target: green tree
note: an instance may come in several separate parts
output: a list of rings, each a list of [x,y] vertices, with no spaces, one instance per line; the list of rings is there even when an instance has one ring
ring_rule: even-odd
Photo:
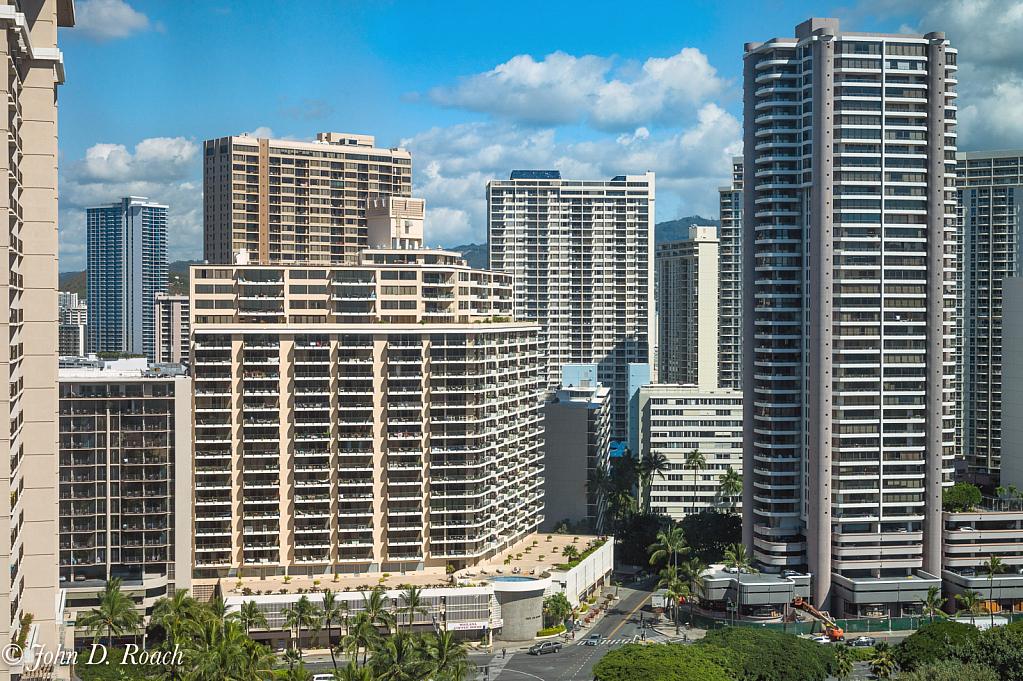
[[[430,669],[429,663],[422,658],[416,637],[407,632],[399,630],[392,635],[382,640],[370,660],[370,666],[378,681],[422,681],[428,677]]]
[[[76,626],[86,631],[94,636],[94,642],[98,641],[100,632],[106,630],[108,643],[112,643],[114,635],[135,634],[141,622],[141,618],[132,599],[121,591],[122,580],[115,577],[108,581],[103,591],[96,594],[100,604],[89,611],[78,615],[76,621]]]
[[[385,590],[381,587],[374,587],[371,592],[360,591],[364,601],[363,609],[369,616],[370,620],[373,624],[382,626],[390,630],[392,625],[397,626],[395,618],[388,608],[388,599]]]
[[[835,651],[837,660],[835,671],[835,675],[842,681],[852,674],[855,668],[849,653],[848,649],[838,646]]]
[[[242,604],[239,611],[239,620],[243,627],[247,636],[252,628],[268,629],[269,627],[267,619],[264,612],[259,606],[255,600],[250,600]]]
[[[686,581],[690,594],[690,623],[693,623],[695,604],[697,595],[703,593],[705,597],[703,579],[709,570],[709,566],[697,557],[691,557],[688,561],[684,562],[680,571],[680,578]]]
[[[217,596],[204,606],[209,613],[218,619],[225,620],[228,616],[228,607],[224,598],[220,596]]]
[[[837,666],[837,658],[832,646],[821,645],[788,633],[754,627],[727,627],[709,632],[689,648],[708,648],[719,656],[732,678],[747,681],[821,681],[829,674],[834,674]]]
[[[960,622],[945,620],[938,620],[922,625],[917,632],[913,633],[892,649],[893,658],[902,670],[913,670],[923,665],[948,659],[953,649],[980,635],[976,627]]]
[[[334,674],[336,681],[375,681],[373,675],[372,670],[367,667],[359,667],[354,661],[350,661],[348,665],[336,671]]]
[[[668,585],[666,597],[670,599],[674,611],[675,631],[676,637],[679,633],[680,626],[679,619],[679,613],[682,599],[690,597],[690,591],[688,585],[679,579],[675,579]]]
[[[734,469],[730,468],[719,478],[719,482],[721,494],[732,502],[732,507],[731,511],[735,513],[736,504],[735,499],[742,494],[742,476]]]
[[[725,550],[725,564],[727,567],[734,568],[737,580],[737,623],[741,618],[741,610],[742,600],[741,579],[744,571],[759,575],[759,571],[753,567],[753,557],[747,551],[744,545],[737,543]]]
[[[448,679],[459,676],[466,677],[470,671],[475,669],[475,664],[468,660],[468,652],[463,642],[455,637],[453,632],[442,632],[438,634],[424,634],[419,641],[419,653],[421,658],[426,664],[430,674],[436,679]]]
[[[959,646],[951,647],[951,656],[966,664],[981,665],[991,668],[1002,681],[1023,681],[1023,626],[1013,625],[988,629]]]
[[[982,496],[981,491],[973,485],[966,483],[957,483],[951,487],[944,488],[942,492],[942,502],[944,511],[959,512],[971,510],[976,504],[980,503]]]
[[[322,625],[323,610],[311,602],[308,596],[302,595],[292,608],[282,609],[281,613],[285,620],[283,628],[297,630],[296,644],[300,659],[302,654],[301,636],[304,629],[310,630],[312,636],[319,631]]]
[[[187,589],[177,589],[170,598],[164,597],[157,600],[154,604],[150,624],[162,628],[167,636],[172,632],[180,631],[186,621],[194,618],[200,606],[197,600],[190,596]]]
[[[352,660],[357,659],[359,650],[363,649],[363,666],[366,665],[369,650],[380,638],[378,629],[371,616],[368,612],[360,612],[355,617],[349,628],[348,633],[343,637],[340,645],[349,655]]]
[[[686,456],[685,465],[693,470],[694,475],[693,500],[693,514],[696,514],[697,502],[697,497],[698,477],[699,471],[706,467],[706,460],[704,456],[698,449],[694,449]]]
[[[723,559],[725,550],[729,545],[742,542],[742,520],[740,514],[723,513],[714,509],[705,509],[694,515],[688,514],[677,523],[681,527],[687,543],[690,548],[690,555],[696,555],[708,563],[720,563]]]
[[[895,663],[888,651],[880,651],[875,653],[871,660],[869,665],[871,673],[881,679],[888,679],[895,670]]]
[[[954,597],[962,606],[961,610],[957,611],[956,615],[957,617],[961,614],[969,614],[971,625],[975,625],[975,616],[979,613],[983,606],[983,598],[980,593],[974,590],[968,589],[962,594],[958,594]]]
[[[559,591],[544,599],[543,604],[544,622],[545,628],[556,626],[563,624],[573,611],[573,607],[564,594]]]
[[[335,624],[340,626],[346,617],[347,609],[347,602],[337,597],[337,593],[329,589],[325,589],[323,593],[323,597],[321,605],[323,624],[327,631],[328,645],[334,670],[337,671],[337,663],[334,650],[334,644],[332,638],[332,628]]]
[[[930,586],[928,590],[926,598],[917,598],[921,601],[923,608],[923,615],[929,617],[932,623],[935,617],[943,618],[946,616],[941,607],[946,603],[947,599],[941,597],[941,589],[937,586]]]
[[[657,451],[650,451],[643,456],[638,466],[638,474],[640,485],[645,491],[645,507],[648,511],[650,507],[653,480],[656,475],[660,475],[663,478],[671,469],[671,465],[668,458],[664,453]]]
[[[592,671],[594,681],[730,681],[733,677],[723,666],[724,656],[719,651],[700,646],[627,644],[609,651],[597,662]]]
[[[562,554],[567,563],[578,559],[579,555],[580,555],[578,550],[575,546],[569,545],[562,550]]]
[[[682,530],[676,526],[672,526],[658,533],[656,541],[647,548],[650,555],[649,564],[655,566],[663,562],[671,563],[677,570],[679,555],[686,552],[687,546]]]
[[[897,676],[897,681],[999,681],[999,677],[994,670],[986,666],[973,664],[965,664],[958,660],[953,659],[944,661],[928,663],[913,671],[903,671]]]
[[[401,609],[402,613],[408,615],[408,626],[410,632],[413,625],[415,614],[429,615],[429,610],[424,606],[425,602],[422,593],[422,589],[415,586],[409,585],[402,591],[400,595],[403,605]]]
[[[994,589],[994,576],[1003,572],[1005,568],[1001,559],[994,554],[990,554],[989,559],[983,564],[982,569],[988,576],[990,585],[989,590],[989,599],[992,604],[989,608],[991,620],[990,625],[994,627],[994,612],[995,608],[993,606],[995,602]]]

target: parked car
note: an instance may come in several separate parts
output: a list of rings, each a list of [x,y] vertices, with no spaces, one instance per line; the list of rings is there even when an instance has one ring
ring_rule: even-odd
[[[861,648],[872,647],[876,644],[875,638],[866,636],[860,636],[847,642],[847,646],[852,647],[857,647]]]
[[[528,649],[528,654],[535,655],[540,655],[548,653],[555,653],[560,651],[562,647],[562,643],[551,641],[544,641],[546,642],[538,643]]]
[[[811,636],[809,640],[819,643],[824,644],[829,644],[833,641],[827,636],[825,635],[815,635]]]
[[[797,571],[796,571],[788,569],[782,571],[782,576],[785,577],[799,576],[802,574]]]
[[[333,674],[317,674],[312,677],[312,681],[333,681],[334,679]]]
[[[593,634],[584,641],[584,645],[591,646],[595,646],[599,645],[602,639],[601,635],[597,634]]]

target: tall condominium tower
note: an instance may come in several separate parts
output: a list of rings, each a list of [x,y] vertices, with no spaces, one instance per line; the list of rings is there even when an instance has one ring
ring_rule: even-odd
[[[191,340],[190,335],[190,317],[189,296],[161,294],[156,297],[155,303],[156,329],[155,352],[155,363],[180,363],[189,364]]]
[[[957,186],[961,249],[960,323],[961,347],[958,356],[960,367],[958,384],[962,395],[961,427],[963,452],[971,471],[993,473],[1000,469],[1002,416],[1002,283],[1004,278],[1023,276],[1023,263],[1020,256],[1020,230],[1023,218],[1023,149],[1006,151],[957,153]]]
[[[469,269],[453,252],[413,248],[364,250],[360,265],[338,266],[247,264],[193,267],[192,325],[196,428],[195,566],[199,577],[215,580],[236,569],[241,576],[389,572],[453,565],[463,567],[495,555],[537,528],[543,520],[543,368],[536,324],[511,322],[511,276]]]
[[[6,93],[8,116],[4,118],[8,151],[0,161],[9,180],[1,202],[8,217],[8,228],[0,234],[1,263],[7,268],[0,277],[0,313],[7,350],[0,355],[0,371],[10,382],[0,401],[9,428],[1,429],[0,446],[10,463],[9,473],[0,478],[0,498],[9,499],[0,512],[0,562],[9,566],[9,578],[0,579],[0,641],[7,646],[24,629],[28,651],[38,644],[48,653],[58,650],[58,625],[63,619],[57,568],[57,418],[58,383],[57,370],[58,207],[57,192],[57,86],[64,81],[63,57],[57,46],[57,28],[74,25],[74,6],[71,0],[25,0],[4,3],[3,24],[6,39],[0,48],[7,66]],[[19,676],[31,669],[27,661],[16,663],[8,655],[0,656],[0,680]],[[69,678],[70,669],[53,670],[60,677]]]
[[[205,141],[204,145],[204,257],[211,263],[232,263],[235,253],[245,250],[261,262],[359,263],[358,251],[372,245],[368,241],[366,208],[369,199],[384,196],[411,196],[411,155],[404,148],[376,149],[373,136],[321,132],[313,143],[234,136]]]
[[[540,324],[548,362],[546,376],[549,389],[558,387],[563,364],[598,364],[598,381],[612,390],[612,438],[625,441],[628,417],[628,363],[650,363],[655,335],[653,270],[654,174],[616,176],[608,181],[571,181],[562,179],[559,171],[513,171],[509,181],[493,180],[487,183],[489,267],[514,277],[514,318],[536,320]]]
[[[743,157],[739,156],[732,159],[732,181],[730,185],[719,187],[720,224],[719,239],[719,370],[718,385],[723,388],[742,389],[742,271]]]
[[[751,415],[744,427],[744,470],[752,472],[744,487],[744,538],[764,568],[807,570],[813,575],[813,604],[840,616],[913,611],[921,588],[940,583],[942,485],[951,484],[953,443],[955,168],[955,52],[940,31],[923,35],[841,33],[836,19],[811,19],[796,27],[796,37],[746,44],[744,63],[744,315],[745,319],[744,398]]]
[[[131,196],[117,202],[87,209],[88,301],[88,341],[91,352],[127,352],[145,355],[154,361],[156,331],[155,296],[167,292],[167,206],[148,201],[145,197]]]
[[[658,380],[666,383],[693,384],[712,389],[718,386],[719,366],[719,243],[714,226],[691,226],[689,230],[689,239],[657,244],[655,248],[655,263],[657,279],[658,357]]]

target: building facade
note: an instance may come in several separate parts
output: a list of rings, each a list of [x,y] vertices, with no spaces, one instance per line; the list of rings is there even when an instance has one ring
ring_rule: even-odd
[[[144,359],[114,361],[82,360],[73,368],[60,368],[59,432],[59,566],[61,586],[67,590],[67,605],[70,611],[89,610],[96,605],[96,595],[111,578],[122,578],[122,590],[139,599],[148,613],[154,601],[190,584],[192,547],[191,379],[183,374],[170,376],[150,371]]]
[[[941,574],[941,489],[951,483],[954,429],[955,115],[956,53],[940,31],[925,35],[845,34],[834,19],[811,19],[796,27],[796,37],[746,44],[744,72],[744,378],[745,403],[754,407],[744,429],[744,469],[752,472],[744,487],[744,540],[763,569],[791,569],[814,574],[812,604],[837,616],[900,611],[916,602],[898,585]]]
[[[86,331],[87,326],[76,324],[64,324],[62,323],[58,325],[58,353],[60,357],[73,356],[82,356],[87,354]]]
[[[652,384],[641,387],[639,394],[639,424],[640,440],[638,454],[641,458],[651,453],[662,453],[669,459],[670,473],[654,476],[649,500],[651,510],[677,519],[689,514],[711,509],[722,511],[740,512],[742,505],[741,496],[729,496],[722,491],[721,478],[729,469],[743,475],[743,394],[731,389],[663,384]],[[686,464],[687,456],[694,451],[701,452],[706,464],[698,469]]]
[[[962,409],[960,422],[963,453],[971,470],[980,473],[995,473],[1000,469],[1002,417],[1002,279],[1023,275],[1023,264],[1020,257],[1020,231],[1023,204],[1023,149],[991,152],[957,152],[957,192],[961,247],[961,284],[959,290],[959,374],[957,382],[961,392]]]
[[[16,639],[28,613],[34,617],[26,633],[26,646],[41,645],[53,652],[58,644],[58,625],[63,617],[57,570],[57,344],[58,233],[57,222],[57,86],[64,81],[64,64],[57,46],[57,27],[74,25],[74,4],[69,0],[56,1],[26,0],[6,5],[2,23],[6,38],[1,49],[7,66],[6,93],[9,114],[4,123],[9,146],[1,162],[10,181],[0,201],[9,217],[8,228],[0,239],[6,271],[0,278],[3,326],[8,350],[2,354],[2,371],[10,383],[0,402],[9,426],[0,436],[0,446],[10,463],[9,475],[3,475],[0,491],[9,501],[0,512],[0,559],[11,570],[0,586],[0,638],[5,644]],[[23,663],[12,664],[6,655],[0,662],[0,680],[24,673]]]
[[[195,566],[198,575],[211,579],[235,571],[242,576],[387,572],[470,565],[515,543],[543,523],[542,357],[536,324],[511,322],[511,276],[469,269],[456,253],[427,249],[363,250],[361,264],[352,266],[193,266],[192,323],[196,426]]]
[[[155,354],[157,363],[174,363],[189,364],[190,352],[190,308],[188,295],[175,295],[161,294],[156,296],[155,303],[156,329]]]
[[[88,293],[88,340],[90,352],[125,352],[145,355],[152,362],[155,358],[156,319],[155,314],[155,297],[167,291],[167,206],[148,201],[145,197],[131,196],[114,203],[87,209]]]
[[[366,213],[368,200],[383,196],[411,196],[411,154],[402,148],[378,149],[373,136],[321,132],[313,143],[231,136],[204,142],[204,257],[211,263],[233,263],[235,253],[246,250],[255,261],[288,263],[303,262],[358,264],[358,252],[369,245]]]
[[[599,496],[590,492],[588,483],[595,471],[607,469],[610,443],[610,412],[609,389],[598,385],[581,385],[559,389],[549,396],[543,410],[545,433],[545,521],[540,531],[552,531],[558,524],[568,520],[572,525],[585,523],[594,531],[601,526],[602,510]]]
[[[571,181],[562,179],[559,171],[514,171],[508,181],[492,180],[487,183],[489,267],[514,277],[514,318],[534,320],[540,324],[548,358],[547,383],[552,390],[560,384],[561,365],[572,363],[598,364],[598,382],[610,388],[613,411],[612,437],[625,441],[628,415],[628,363],[650,363],[655,341],[653,247],[655,184],[654,174],[618,176],[608,181]]]
[[[719,377],[719,243],[714,226],[691,226],[688,239],[657,244],[655,248],[655,261],[657,285],[658,351],[658,380],[668,383],[692,384],[707,388],[717,388]]]
[[[732,184],[719,187],[719,210],[720,220],[719,243],[719,349],[718,353],[719,369],[718,385],[723,388],[742,389],[742,278],[743,156],[732,158]]]

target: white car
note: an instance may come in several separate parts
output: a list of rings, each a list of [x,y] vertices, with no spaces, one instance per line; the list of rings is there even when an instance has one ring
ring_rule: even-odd
[[[830,638],[825,635],[816,635],[809,638],[809,640],[822,644],[830,644],[831,642]]]

